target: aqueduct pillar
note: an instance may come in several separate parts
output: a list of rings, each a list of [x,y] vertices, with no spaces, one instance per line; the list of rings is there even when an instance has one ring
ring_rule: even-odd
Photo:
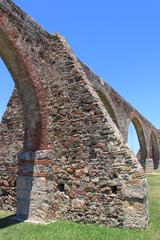
[[[36,31],[37,25],[30,25],[26,14],[21,11],[10,1],[4,1],[0,0],[0,56],[5,63],[12,76],[20,98],[22,106],[25,124],[25,129],[23,145],[23,149],[18,155],[18,162],[19,162],[17,182],[17,218],[22,219],[28,219],[28,218],[36,220],[36,211],[41,213],[40,219],[46,219],[48,206],[45,205],[45,201],[47,196],[46,172],[48,175],[49,162],[51,157],[50,150],[50,146],[48,132],[48,99],[47,101],[48,92],[47,87],[44,83],[46,80],[42,71],[42,67],[38,55],[40,51],[44,51],[45,43],[48,43],[47,33],[41,33],[41,37]]]

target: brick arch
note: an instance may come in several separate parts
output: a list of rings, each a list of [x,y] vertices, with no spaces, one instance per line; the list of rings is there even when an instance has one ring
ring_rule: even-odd
[[[44,145],[44,138],[46,141],[46,137],[43,137],[43,135],[46,135],[46,130],[44,126],[47,126],[46,121],[46,114],[44,115],[43,113],[45,109],[45,99],[41,100],[41,97],[45,96],[43,88],[37,80],[37,76],[33,71],[31,62],[29,59],[17,45],[16,40],[16,32],[13,33],[3,22],[3,18],[2,17],[0,25],[0,56],[6,65],[8,69],[11,74],[18,92],[19,97],[20,97],[23,109],[25,122],[24,151],[34,151],[43,148],[46,143]]]
[[[23,150],[19,152],[16,169],[16,185],[17,207],[16,214],[18,219],[29,219],[31,213],[30,209],[41,207],[42,203],[36,202],[37,198],[36,196],[37,192],[36,187],[34,188],[34,184],[40,181],[40,177],[43,177],[44,182],[47,181],[45,167],[48,166],[48,159],[52,159],[50,145],[49,146],[48,127],[48,104],[49,92],[46,78],[43,73],[44,65],[47,63],[38,57],[43,49],[49,49],[49,38],[47,33],[40,29],[34,22],[30,21],[27,15],[13,4],[12,1],[8,1],[2,0],[0,6],[0,56],[6,65],[11,74],[16,86],[17,92],[19,96],[23,111],[25,131],[23,145]],[[43,192],[40,186],[39,191],[39,196]],[[36,189],[31,198],[31,194],[34,190],[33,189]],[[45,208],[44,211],[47,215],[47,211]],[[33,195],[36,198],[33,200]]]
[[[145,161],[147,157],[147,146],[144,132],[142,124],[140,120],[137,115],[133,114],[130,119],[130,121],[128,125],[128,127],[131,122],[132,122],[134,126],[135,127],[139,142],[140,148],[140,149],[137,155],[140,161],[144,168]]]
[[[153,163],[154,169],[158,169],[159,163],[159,149],[158,140],[155,132],[153,131],[151,131],[150,136],[150,147],[149,154],[151,159],[153,159]]]

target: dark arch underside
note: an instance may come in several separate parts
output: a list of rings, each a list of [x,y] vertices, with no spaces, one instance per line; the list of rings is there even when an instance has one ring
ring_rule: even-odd
[[[150,136],[150,158],[154,159],[153,160],[154,169],[158,169],[159,163],[159,152],[158,141],[155,133],[153,131]]]

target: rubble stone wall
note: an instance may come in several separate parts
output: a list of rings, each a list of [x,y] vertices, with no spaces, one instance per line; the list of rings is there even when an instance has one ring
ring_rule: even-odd
[[[87,223],[97,223],[113,226],[146,228],[148,221],[147,196],[147,184],[144,172],[137,159],[126,145],[125,138],[119,126],[119,120],[117,113],[113,101],[103,99],[101,92],[110,99],[113,94],[121,106],[126,102],[111,88],[104,87],[104,83],[100,83],[90,70],[83,66],[81,62],[75,57],[71,49],[63,37],[58,34],[50,35],[10,1],[0,0],[0,54],[8,67],[15,81],[17,90],[11,98],[0,126],[0,177],[1,187],[0,208],[11,209],[16,207],[15,193],[16,189],[19,203],[18,210],[22,215],[28,207],[28,215],[35,219],[47,221],[61,219],[77,221]],[[155,133],[155,128],[146,120],[141,118],[140,122],[143,124],[143,119]],[[3,40],[4,36],[11,41],[7,46]],[[18,173],[17,184],[15,189],[15,180]],[[127,114],[120,112],[124,119]],[[17,159],[15,154],[20,151]],[[129,109],[135,110],[129,104]],[[15,57],[13,62],[13,52]],[[24,76],[23,68],[26,72]],[[15,49],[11,43],[14,43]]]
[[[151,170],[158,168],[160,160],[159,135],[159,130],[150,122],[118,93],[106,82],[101,79],[100,77],[95,74],[84,64],[79,60],[79,62],[83,70],[86,74],[94,89],[97,93],[103,103],[109,114],[121,133],[126,143],[127,143],[128,137],[129,124],[132,122],[136,130],[139,141],[140,148],[137,156],[145,170],[148,169],[150,172],[149,162],[152,161],[152,165],[155,167]],[[154,133],[154,142],[152,136]],[[154,149],[153,155],[151,149]]]
[[[4,115],[0,124],[0,210],[9,210],[13,211],[16,207],[16,177],[18,164],[17,159],[17,152],[21,150],[23,146],[24,132],[24,122],[22,108],[19,98],[15,90],[7,106],[7,110]]]

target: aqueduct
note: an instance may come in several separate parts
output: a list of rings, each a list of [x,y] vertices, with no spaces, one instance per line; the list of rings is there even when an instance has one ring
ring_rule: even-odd
[[[146,171],[150,171],[159,167],[159,131],[112,88],[96,75],[75,56],[63,37],[58,34],[52,35],[48,33],[10,0],[0,0],[0,55],[14,79],[16,88],[9,102],[0,126],[0,209],[16,209],[17,218],[21,220],[29,219],[31,221],[49,221],[57,219],[61,219],[92,223],[99,223],[113,226],[134,227],[145,228],[148,223],[147,198],[147,187],[145,174],[139,162],[141,163]],[[140,144],[140,148],[137,159],[126,145],[128,133],[128,125],[132,121],[136,129]]]
[[[130,122],[133,123],[136,130],[139,141],[140,146],[140,150],[138,156],[139,160],[147,173],[149,170],[149,172],[159,168],[159,156],[160,152],[159,145],[159,130],[154,127],[153,125],[122,97],[109,85],[96,75],[90,71],[90,69],[82,63],[81,64],[89,80],[91,81],[94,88],[106,108],[112,119],[120,131],[126,143],[127,142],[128,136],[128,131]]]

